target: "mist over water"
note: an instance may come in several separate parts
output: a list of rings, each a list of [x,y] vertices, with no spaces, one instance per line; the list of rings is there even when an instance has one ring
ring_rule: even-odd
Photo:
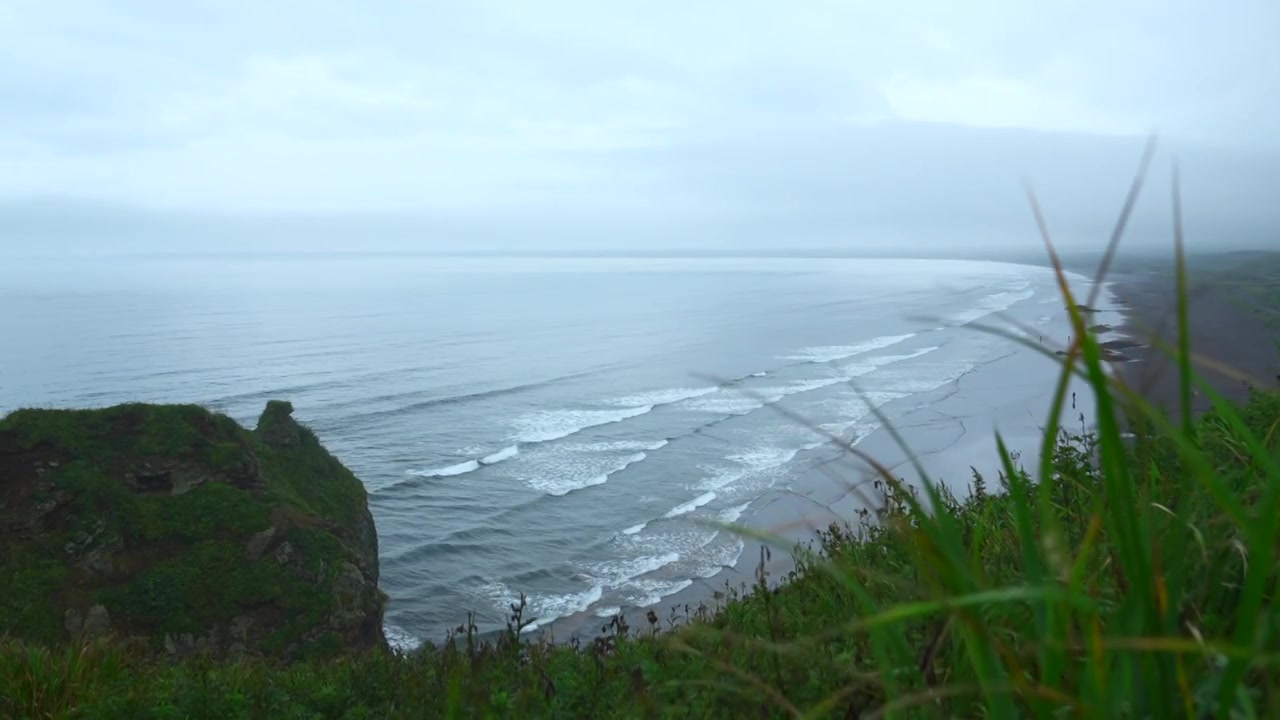
[[[1031,327],[1045,326],[1061,306],[1048,269],[990,262],[741,258],[625,259],[350,257],[336,258],[140,258],[7,266],[0,276],[2,411],[22,406],[100,406],[126,401],[203,403],[251,426],[268,398],[290,399],[321,440],[366,483],[379,532],[383,589],[389,593],[388,634],[401,645],[439,639],[474,609],[482,629],[498,628],[517,593],[526,592],[540,624],[574,613],[607,615],[619,607],[643,606],[702,581],[739,559],[742,542],[700,521],[736,522],[762,493],[785,482],[825,452],[823,438],[774,411],[781,406],[842,437],[860,438],[877,426],[869,407],[930,392],[1008,351],[1008,342],[965,326],[1006,312]]]

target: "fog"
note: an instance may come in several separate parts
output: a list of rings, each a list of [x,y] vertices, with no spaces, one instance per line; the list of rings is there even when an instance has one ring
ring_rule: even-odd
[[[223,2],[156,5],[14,0],[0,5],[0,252],[9,255],[157,252],[694,252],[997,255],[1039,247],[1021,180],[1033,182],[1061,245],[1087,251],[1103,245],[1150,132],[1159,131],[1160,149],[1130,233],[1132,247],[1167,247],[1170,237],[1169,176],[1175,157],[1182,167],[1188,242],[1195,249],[1275,246],[1280,210],[1272,200],[1280,179],[1280,8],[1275,2],[1183,3],[847,3],[477,3]]]

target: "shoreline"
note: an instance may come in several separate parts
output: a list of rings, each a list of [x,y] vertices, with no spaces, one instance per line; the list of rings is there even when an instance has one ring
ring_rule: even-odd
[[[555,619],[525,632],[523,637],[561,643],[607,634],[618,616],[632,629],[647,630],[651,614],[662,631],[685,623],[702,611],[713,612],[736,591],[756,585],[762,569],[769,587],[780,585],[795,565],[790,548],[816,543],[819,533],[834,523],[856,525],[859,510],[875,511],[876,500],[871,469],[844,450],[826,445],[803,453],[795,475],[753,500],[738,522],[749,531],[779,537],[788,544],[785,551],[745,535],[737,561],[708,578],[693,579],[690,586],[646,607],[625,607],[616,615],[596,615],[597,609]],[[881,407],[929,475],[961,498],[968,493],[974,472],[980,472],[989,487],[998,487],[998,475],[1003,472],[995,440],[997,430],[1020,465],[1035,472],[1058,364],[1030,350],[1010,343],[1010,350],[935,390],[893,401]],[[1112,368],[1158,407],[1177,408],[1177,376],[1168,372],[1168,361],[1149,338],[1174,303],[1174,282],[1170,270],[1127,272],[1106,280],[1090,323],[1111,352]],[[1201,286],[1190,319],[1192,347],[1214,349],[1206,354],[1221,362],[1256,372],[1267,367],[1269,342],[1239,342],[1240,338],[1280,338],[1280,332],[1228,303],[1221,288],[1211,283]],[[912,463],[887,430],[878,427],[852,440],[853,444],[913,487],[924,487]],[[1094,414],[1092,390],[1082,380],[1072,378],[1060,423],[1067,431],[1087,431]],[[1248,395],[1239,380],[1210,372],[1205,378],[1231,401]],[[1043,342],[1065,343],[1071,328],[1064,311],[1045,332]],[[1070,273],[1091,277],[1093,269],[1067,268]],[[1208,409],[1207,399],[1196,398],[1196,413]],[[501,630],[479,634],[481,640],[496,637]]]
[[[989,487],[997,487],[1002,468],[994,436],[998,428],[1007,446],[1029,470],[1035,466],[1059,366],[1057,362],[1008,340],[1009,350],[934,390],[889,402],[879,408],[890,419],[928,475],[962,498],[968,493],[974,470],[980,472]],[[754,499],[738,521],[748,531],[778,538],[787,544],[786,550],[743,535],[743,549],[736,562],[647,607],[623,607],[620,616],[633,629],[647,630],[651,612],[662,630],[685,623],[701,610],[712,612],[727,599],[730,592],[757,584],[762,569],[769,587],[780,585],[795,565],[791,550],[797,545],[817,545],[818,533],[834,523],[856,525],[859,510],[875,511],[876,500],[871,468],[842,448],[829,443],[799,455],[799,467],[790,478]],[[898,446],[889,431],[874,423],[875,427],[851,440],[852,444],[913,487],[924,488],[909,456]],[[600,616],[589,610],[550,621],[523,635],[556,643],[605,634],[616,616]],[[1093,417],[1092,395],[1086,382],[1073,378],[1060,422],[1065,429],[1081,430],[1081,420]],[[1113,328],[1102,336],[1109,341],[1127,341],[1122,328],[1126,320],[1112,282],[1105,282],[1094,321]],[[1064,309],[1044,331],[1043,344],[1064,346],[1071,329]],[[1072,279],[1083,288],[1088,285],[1081,277]]]
[[[1233,370],[1229,373],[1204,365],[1194,368],[1203,381],[1229,401],[1241,402],[1247,399],[1250,384],[1260,390],[1275,389],[1280,383],[1280,344],[1280,328],[1270,325],[1246,308],[1223,284],[1211,281],[1197,284],[1195,274],[1191,271],[1188,323],[1191,345],[1196,355]],[[1175,279],[1170,270],[1157,270],[1118,278],[1114,284],[1124,301],[1121,307],[1125,318],[1121,331],[1141,345],[1128,352],[1136,362],[1125,364],[1125,380],[1150,402],[1167,410],[1176,410],[1180,403],[1177,365],[1159,345],[1176,347],[1177,339]],[[1211,408],[1210,400],[1197,390],[1193,393],[1192,408],[1197,415]]]

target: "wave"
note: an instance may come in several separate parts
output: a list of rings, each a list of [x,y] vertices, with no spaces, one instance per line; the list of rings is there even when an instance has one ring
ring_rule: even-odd
[[[774,386],[741,391],[737,393],[698,400],[687,405],[687,409],[695,411],[730,416],[745,415],[790,396],[830,386],[845,381],[845,378],[823,378],[799,382],[784,386]]]
[[[1019,302],[1029,299],[1035,295],[1034,291],[1028,290],[1026,291],[997,293],[981,299],[974,308],[955,313],[947,317],[948,324],[952,326],[965,325],[988,315],[1006,310]]]
[[[815,363],[824,363],[848,358],[857,355],[895,345],[916,336],[916,332],[898,335],[881,336],[858,344],[838,346],[819,346],[802,348],[797,355],[788,356],[783,359]]]
[[[517,430],[516,438],[519,442],[530,443],[548,442],[568,437],[589,428],[615,423],[649,413],[654,409],[654,404],[615,410],[566,410],[544,411],[524,416],[516,420]]]
[[[980,367],[982,363],[974,361],[962,363],[941,372],[935,372],[928,379],[902,378],[888,385],[885,394],[904,393],[908,395],[932,391],[958,379]]]
[[[480,465],[492,465],[515,456],[519,453],[518,445],[512,445],[484,457],[479,460]]]
[[[747,414],[763,407],[768,403],[749,395],[740,395],[735,393],[731,395],[720,395],[710,398],[700,399],[688,405],[686,409],[697,412],[702,412],[722,416],[738,416]]]
[[[601,452],[654,451],[658,450],[669,444],[670,440],[664,439],[658,441],[650,442],[629,440],[612,442],[596,443],[580,446],[584,449],[595,452]]]
[[[733,568],[740,558],[745,548],[745,542],[740,536],[734,535],[729,543],[718,546],[706,557],[701,559],[701,563],[692,573],[695,577],[704,579],[711,578],[726,569]]]
[[[751,373],[750,377],[758,378],[767,376],[769,372],[763,371]]]
[[[647,528],[648,522],[644,522],[627,528],[621,531],[623,535],[635,535]]]
[[[850,379],[870,373],[879,368],[895,363],[920,357],[931,353],[941,348],[941,346],[930,346],[910,353],[898,355],[888,355],[870,358],[864,361],[841,366],[840,371],[845,379]]]
[[[718,385],[698,388],[676,388],[652,391],[613,399],[606,404],[630,407],[653,406],[667,405],[717,392],[721,389]]]
[[[690,579],[681,579],[677,580],[645,580],[637,581],[631,584],[639,593],[628,594],[626,598],[635,607],[642,608],[654,605],[660,602],[665,598],[675,594],[693,585],[694,581]]]
[[[853,427],[865,428],[870,427],[874,429],[880,427],[878,422],[867,423],[863,421],[872,410],[895,400],[910,397],[911,392],[897,392],[876,391],[864,393],[861,397],[849,399],[837,413],[843,420],[821,424],[819,428],[828,434],[848,440],[845,436],[846,431]],[[824,438],[817,446],[824,444],[830,439]],[[866,435],[860,431],[858,435]],[[812,446],[805,449],[814,449]]]
[[[480,461],[476,460],[469,460],[464,462],[440,468],[420,470],[410,470],[407,474],[421,477],[448,477],[465,474],[479,469],[481,465]]]
[[[596,564],[589,571],[591,575],[608,587],[616,586],[656,571],[680,561],[681,555],[672,551],[659,555],[648,555],[620,561],[608,561]]]
[[[388,643],[393,649],[408,652],[414,651],[422,645],[422,640],[418,638],[402,628],[389,623],[384,623],[384,635]]]
[[[610,476],[625,469],[631,465],[642,461],[647,457],[646,453],[640,452],[623,459],[621,464],[603,473],[583,478],[568,477],[561,475],[550,476],[542,475],[528,479],[527,483],[533,488],[544,492],[552,496],[564,496],[571,492],[606,483]]]
[[[716,492],[706,492],[691,500],[681,504],[666,513],[663,518],[674,518],[688,513],[716,499]]]
[[[687,407],[691,410],[728,415],[744,415],[793,395],[809,392],[842,383],[894,363],[919,357],[938,350],[942,346],[930,346],[906,354],[872,357],[863,362],[846,365],[839,368],[840,376],[799,381],[785,386],[769,387],[743,391],[734,395],[722,395],[691,403]]]
[[[666,553],[661,555],[639,557],[623,561],[601,563],[594,568],[594,581],[588,589],[578,592],[526,596],[530,616],[536,619],[524,632],[530,631],[564,617],[586,611],[602,599],[606,589],[631,584],[648,584],[640,577],[679,561],[681,557],[676,553]],[[490,582],[481,591],[503,609],[518,602],[518,598],[504,582]],[[621,609],[606,607],[599,610],[617,614]]]
[[[433,478],[457,476],[473,472],[484,466],[493,465],[516,456],[519,451],[518,446],[512,445],[480,458],[469,460],[440,468],[416,470],[411,470],[406,473],[418,477]],[[393,484],[383,488],[385,490],[396,485]]]
[[[722,523],[729,524],[735,523],[749,507],[750,503],[743,503],[743,504],[723,510],[717,517],[718,521]]]
[[[562,375],[543,380],[472,392],[432,397],[385,410],[375,410],[345,414],[341,417],[344,423],[352,423],[384,416],[394,417],[435,407],[459,404],[474,401],[520,394],[548,387],[564,381],[573,380],[597,374],[601,370],[590,370]],[[227,396],[216,401],[218,403],[233,403],[284,396],[297,396],[307,392],[352,383],[352,378],[337,381],[328,381],[266,391]],[[356,400],[331,406],[330,410],[352,407],[353,409],[368,408],[371,404],[410,400],[421,397],[423,392],[388,394]],[[356,379],[398,374],[402,371],[367,374]]]
[[[536,619],[521,631],[530,632],[555,620],[588,610],[595,603],[601,599],[605,588],[603,584],[596,584],[586,590],[575,593],[536,595],[526,595],[527,615]],[[510,606],[519,603],[519,597],[503,582],[490,582],[480,590],[491,599],[504,613],[509,611]]]
[[[787,464],[799,454],[800,449],[787,449],[764,448],[728,456],[724,459],[737,463],[738,467],[725,470],[705,480],[697,486],[700,490],[717,491],[735,483],[753,473],[764,471]]]

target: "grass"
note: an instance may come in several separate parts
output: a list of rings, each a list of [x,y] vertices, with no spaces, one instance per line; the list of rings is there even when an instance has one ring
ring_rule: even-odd
[[[362,529],[371,527],[363,485],[321,446],[312,433],[288,418],[288,404],[272,403],[256,433],[199,406],[129,404],[94,410],[21,410],[0,421],[0,636],[48,645],[67,641],[66,611],[103,605],[116,631],[150,639],[151,648],[161,648],[166,635],[226,639],[229,621],[241,615],[256,622],[244,645],[267,654],[322,654],[335,644],[325,636],[337,627],[326,621],[343,609],[335,595],[344,588],[338,576],[343,564],[376,555],[376,541],[365,543]],[[272,528],[293,550],[286,562],[270,555],[247,557],[251,539]],[[123,478],[140,475],[143,468],[170,485],[138,493]],[[180,495],[170,494],[179,482],[191,488]]]
[[[881,467],[860,515],[826,530],[814,546],[796,549],[796,567],[776,589],[762,573],[755,586],[732,589],[717,608],[684,609],[679,618],[650,617],[640,628],[615,618],[593,639],[558,645],[521,639],[524,605],[513,606],[507,634],[483,644],[468,621],[442,645],[409,656],[383,650],[280,665],[263,661],[154,663],[106,642],[59,649],[11,641],[0,645],[0,715],[20,717],[242,718],[525,717],[571,718],[832,717],[1237,718],[1280,717],[1280,563],[1280,394],[1258,392],[1242,405],[1227,403],[1197,377],[1187,337],[1187,285],[1178,230],[1179,343],[1172,349],[1181,373],[1181,407],[1171,416],[1156,410],[1112,374],[1065,281],[1061,285],[1075,328],[1044,437],[1050,450],[1025,469],[993,438],[1005,471],[995,478],[974,477],[969,495],[955,498],[938,482],[914,491]],[[1098,413],[1088,434],[1069,433],[1056,424],[1071,374],[1090,382]],[[1190,401],[1192,390],[1215,399],[1213,411],[1193,418]],[[1113,251],[1142,178],[1140,173],[1111,244]]]

